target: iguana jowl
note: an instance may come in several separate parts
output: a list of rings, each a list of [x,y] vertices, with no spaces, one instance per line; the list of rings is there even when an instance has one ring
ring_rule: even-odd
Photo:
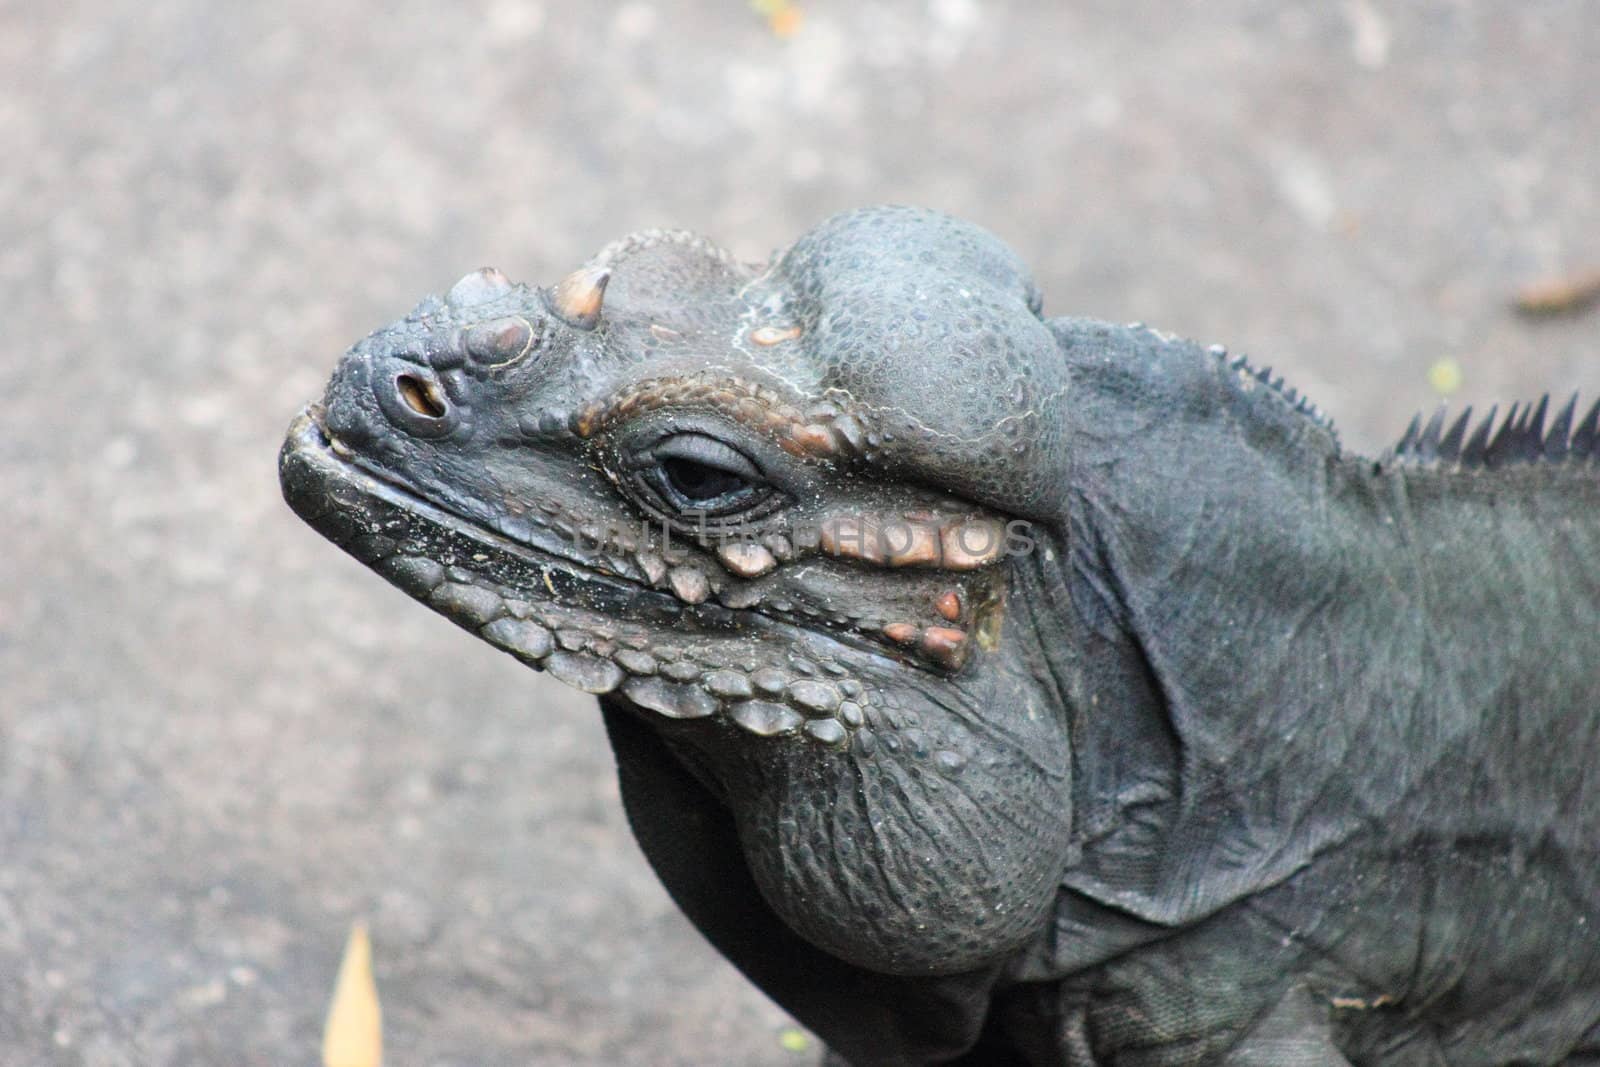
[[[699,237],[662,231],[628,237],[548,291],[481,270],[354,347],[319,402],[294,422],[280,460],[286,499],[314,527],[410,594],[559,680],[600,695],[634,832],[671,894],[713,944],[852,1064],[1545,1064],[1600,1054],[1600,408],[1516,408],[1506,419],[1417,426],[1380,461],[1344,453],[1321,413],[1242,361],[1145,328],[1041,316],[1039,296],[1016,257],[985,231],[930,211],[881,207],[833,217],[764,266],[746,266]]]

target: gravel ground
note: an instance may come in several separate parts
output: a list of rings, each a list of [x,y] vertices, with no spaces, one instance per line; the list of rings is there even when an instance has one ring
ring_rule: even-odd
[[[699,229],[758,259],[830,211],[885,200],[937,206],[988,224],[1034,264],[1050,310],[1148,322],[1270,362],[1335,416],[1351,448],[1376,451],[1457,372],[1463,402],[1600,389],[1600,317],[1521,320],[1506,302],[1519,282],[1600,262],[1600,21],[1590,0],[1260,3],[803,2],[787,35],[739,0],[647,4],[203,3],[198,0],[0,2],[0,291],[4,308],[0,677],[0,1063],[107,1065],[312,1063],[344,933],[358,916],[371,921],[393,1065],[811,1063],[781,1040],[790,1021],[701,943],[657,887],[625,830],[598,718],[589,705],[407,601],[301,525],[279,501],[273,460],[284,427],[350,342],[480,264],[546,283],[622,232],[655,224]]]

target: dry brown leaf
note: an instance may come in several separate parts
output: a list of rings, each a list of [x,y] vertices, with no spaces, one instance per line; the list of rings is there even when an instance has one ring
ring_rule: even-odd
[[[1543,316],[1574,313],[1582,310],[1600,300],[1600,267],[1561,277],[1549,278],[1529,284],[1518,290],[1514,302],[1517,309],[1527,315]]]
[[[382,1067],[382,1020],[377,988],[373,975],[371,946],[365,924],[357,921],[352,928],[339,969],[334,993],[327,1016],[322,1048],[323,1067]]]

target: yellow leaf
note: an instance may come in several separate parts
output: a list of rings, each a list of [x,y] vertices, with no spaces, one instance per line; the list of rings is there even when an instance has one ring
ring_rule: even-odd
[[[339,969],[334,993],[327,1017],[322,1048],[323,1067],[382,1067],[382,1030],[381,1009],[372,970],[371,947],[365,923],[357,922],[352,928]]]
[[[1517,291],[1514,302],[1517,309],[1527,315],[1557,315],[1579,312],[1600,301],[1600,268],[1593,268],[1568,275],[1547,278],[1528,284]]]
[[[793,1027],[787,1027],[779,1032],[779,1045],[788,1052],[803,1053],[809,1048],[810,1042],[806,1034],[797,1028]]]
[[[1433,363],[1428,371],[1429,383],[1437,393],[1447,396],[1455,392],[1462,385],[1463,373],[1460,363],[1450,358],[1443,358]]]
[[[800,9],[791,5],[786,5],[769,15],[769,26],[773,34],[781,38],[791,37],[799,31],[803,18]]]

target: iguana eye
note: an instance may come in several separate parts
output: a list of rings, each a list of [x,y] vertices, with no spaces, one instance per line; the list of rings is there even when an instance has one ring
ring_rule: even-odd
[[[638,469],[642,484],[669,512],[725,518],[738,516],[771,499],[776,492],[753,462],[741,452],[720,440],[697,433],[683,433],[664,438],[650,449],[647,461]]]
[[[677,458],[668,458],[662,462],[661,467],[669,486],[687,500],[703,505],[749,488],[751,483],[739,475],[694,461]]]

